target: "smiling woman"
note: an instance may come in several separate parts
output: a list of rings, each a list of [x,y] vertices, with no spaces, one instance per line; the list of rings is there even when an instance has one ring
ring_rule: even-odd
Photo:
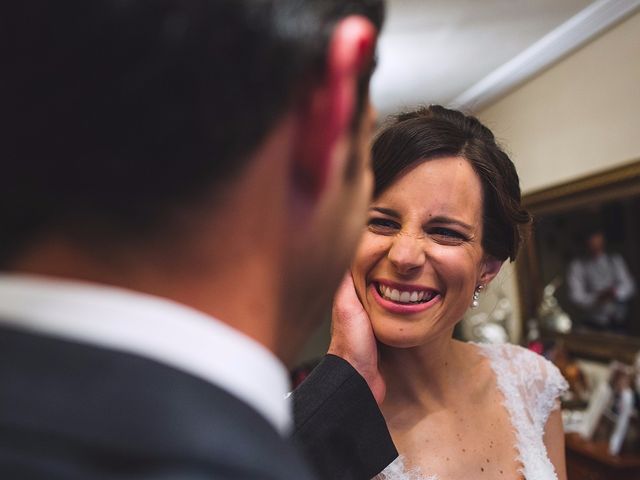
[[[354,269],[357,289],[370,315],[378,339],[387,345],[409,347],[421,345],[433,335],[451,330],[467,309],[477,285],[488,283],[500,267],[501,262],[483,254],[481,201],[468,201],[482,198],[482,187],[469,162],[461,157],[448,156],[421,162],[401,174],[392,185],[380,194],[372,204],[367,231],[358,251]],[[407,322],[406,314],[420,314],[411,316],[411,321]],[[422,294],[422,301],[417,301],[418,291]],[[416,301],[410,299],[415,293]]]
[[[490,478],[541,480],[566,479],[561,422],[557,399],[566,383],[554,366],[533,353],[516,346],[481,346],[452,340],[453,329],[483,288],[497,275],[503,262],[516,256],[521,238],[530,223],[530,216],[520,205],[519,179],[512,162],[495,141],[492,133],[475,118],[436,105],[395,117],[374,142],[372,153],[375,182],[375,192],[366,229],[351,269],[356,293],[370,320],[379,345],[380,369],[388,388],[382,409],[401,459],[382,473],[381,479],[428,479],[449,480],[485,477]]]

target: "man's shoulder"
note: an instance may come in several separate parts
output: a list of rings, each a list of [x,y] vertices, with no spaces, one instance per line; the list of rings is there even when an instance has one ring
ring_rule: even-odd
[[[225,471],[232,478],[287,478],[289,471],[299,469],[304,479],[304,469],[292,448],[262,416],[245,403],[217,386],[184,372],[136,355],[12,329],[0,328],[0,381],[4,387],[0,391],[0,440],[0,472],[12,465],[55,465],[59,468],[112,468],[121,464],[125,471],[161,466],[159,477],[175,468],[180,472],[194,471],[193,478],[211,478],[202,472]],[[238,477],[232,472],[243,472]]]

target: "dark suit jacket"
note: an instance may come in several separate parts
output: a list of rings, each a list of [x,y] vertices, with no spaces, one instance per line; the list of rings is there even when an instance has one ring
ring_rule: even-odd
[[[136,479],[179,480],[284,479],[307,480],[314,478],[369,478],[395,458],[396,454],[381,416],[366,385],[347,363],[335,357],[327,358],[314,379],[300,387],[296,401],[296,442],[304,447],[312,466],[305,462],[295,446],[281,438],[264,418],[243,402],[219,388],[193,376],[140,356],[1,327],[0,332],[0,478],[13,480],[46,479]],[[354,414],[363,402],[373,414],[369,419],[376,427],[362,431],[364,418]],[[334,441],[342,442],[353,457],[338,456],[328,460]],[[363,433],[377,437],[375,442],[358,437]],[[321,468],[319,477],[311,472]]]
[[[345,361],[333,355],[327,355],[300,387],[294,393],[294,411],[295,423],[294,442],[299,446],[322,479],[370,479],[382,470],[398,456],[385,422],[374,398],[364,379]]]

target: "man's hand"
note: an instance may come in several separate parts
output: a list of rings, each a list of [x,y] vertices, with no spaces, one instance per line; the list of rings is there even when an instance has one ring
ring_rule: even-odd
[[[614,287],[610,287],[600,292],[598,296],[597,302],[601,304],[609,302],[613,300],[615,300],[616,296],[615,295],[615,289]]]
[[[383,402],[386,391],[386,386],[378,368],[378,357],[377,344],[369,318],[357,296],[351,275],[349,272],[345,277],[334,298],[332,317],[331,340],[328,353],[338,356],[349,362],[367,382],[378,404]]]

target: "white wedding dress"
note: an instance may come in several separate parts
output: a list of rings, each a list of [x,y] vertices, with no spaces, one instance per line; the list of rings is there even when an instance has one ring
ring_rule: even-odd
[[[504,406],[508,413],[515,433],[518,456],[516,460],[520,465],[519,472],[528,480],[556,480],[557,476],[548,455],[543,441],[544,429],[550,413],[559,406],[558,397],[569,386],[555,365],[535,353],[515,345],[490,345],[476,344],[482,354],[488,358],[496,379],[497,386],[504,399]],[[400,456],[373,480],[447,480],[427,472],[406,469],[404,459]]]

